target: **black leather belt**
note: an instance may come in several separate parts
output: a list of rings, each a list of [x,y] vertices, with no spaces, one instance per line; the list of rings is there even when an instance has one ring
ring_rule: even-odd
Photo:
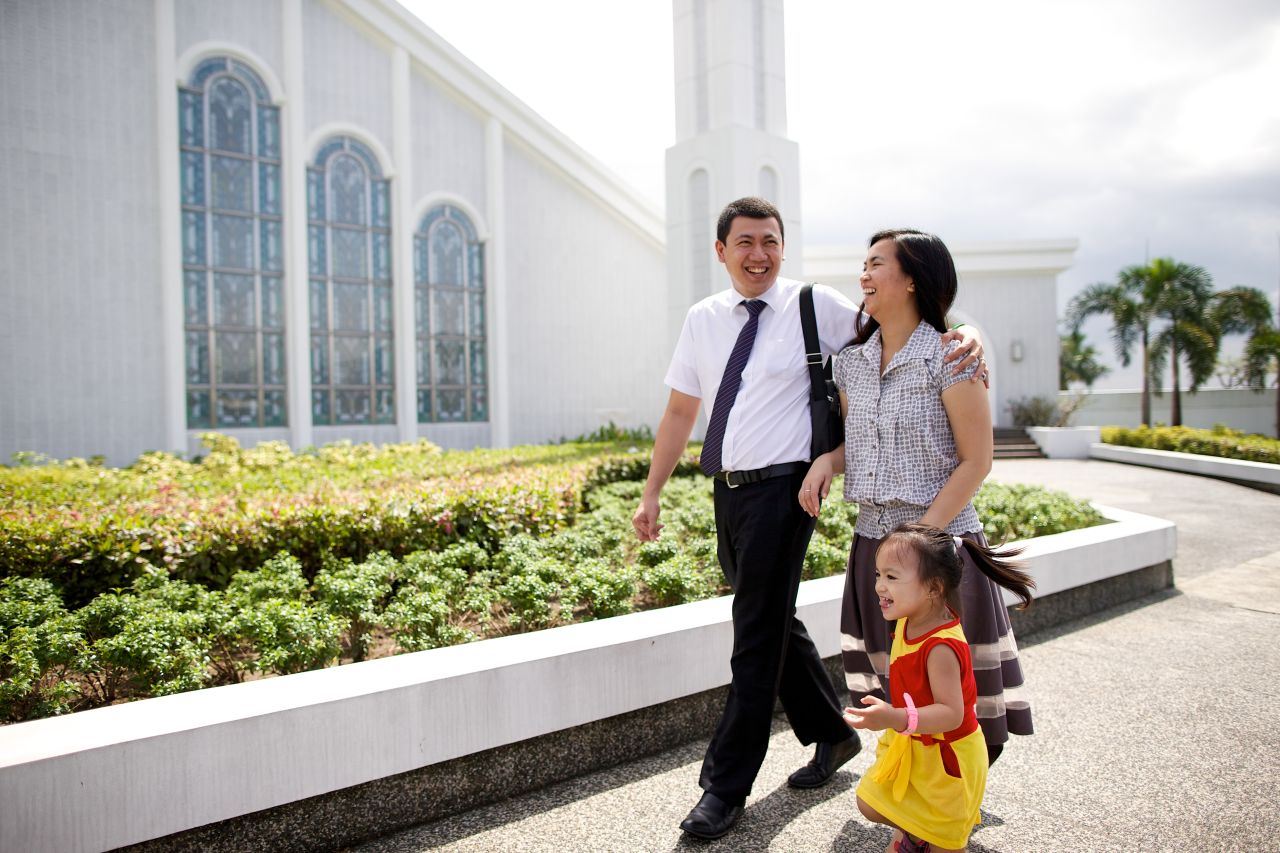
[[[810,463],[805,462],[791,462],[777,464],[758,469],[733,471],[721,471],[713,475],[713,479],[724,482],[731,488],[753,483],[776,477],[783,476],[808,470]]]

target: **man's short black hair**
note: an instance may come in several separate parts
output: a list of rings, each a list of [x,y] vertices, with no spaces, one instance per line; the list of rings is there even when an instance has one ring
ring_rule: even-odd
[[[717,240],[721,243],[726,243],[732,222],[735,218],[740,216],[756,219],[774,218],[778,224],[780,240],[785,241],[784,225],[781,214],[773,204],[763,198],[755,197],[744,197],[730,203],[721,211],[717,227]]]

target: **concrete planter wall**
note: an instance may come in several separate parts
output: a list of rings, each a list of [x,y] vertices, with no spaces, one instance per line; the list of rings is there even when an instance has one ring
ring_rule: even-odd
[[[1096,443],[1090,447],[1090,457],[1102,460],[1147,466],[1224,480],[1280,494],[1280,465],[1242,460],[1229,459],[1196,454]]]
[[[1089,457],[1091,445],[1100,441],[1100,428],[1095,426],[1080,426],[1076,427],[1026,427],[1027,434],[1039,447],[1046,457],[1053,459],[1068,458],[1084,459]]]
[[[299,850],[337,847],[646,754],[689,740],[714,718],[729,677],[730,597],[549,630],[121,705],[0,728],[0,851],[83,853],[142,843],[145,850]],[[1101,507],[1115,523],[1024,542],[1041,599],[1033,610],[1044,625],[1119,602],[1113,591],[1099,599],[1079,593],[1127,577],[1141,577],[1144,586],[1129,597],[1169,585],[1177,535],[1171,522]],[[838,655],[842,576],[802,583],[797,607],[824,658]]]

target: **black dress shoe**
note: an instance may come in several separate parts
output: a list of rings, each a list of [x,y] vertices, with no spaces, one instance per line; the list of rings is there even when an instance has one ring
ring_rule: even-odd
[[[819,743],[816,748],[814,758],[804,767],[791,774],[787,782],[791,787],[807,789],[820,787],[828,782],[838,769],[859,753],[862,744],[856,734],[845,740],[834,744],[828,743]]]
[[[706,792],[692,810],[680,826],[683,831],[693,836],[704,839],[716,839],[726,834],[738,820],[743,811],[742,805],[730,805],[710,792]]]

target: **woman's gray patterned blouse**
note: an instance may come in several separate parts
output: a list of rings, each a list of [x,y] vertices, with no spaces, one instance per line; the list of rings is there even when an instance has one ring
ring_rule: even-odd
[[[941,398],[943,390],[958,382],[966,381],[979,369],[976,362],[958,375],[951,375],[953,364],[944,364],[940,333],[922,320],[902,349],[894,357],[882,377],[879,370],[882,351],[881,331],[877,330],[864,345],[845,348],[835,358],[832,378],[847,398],[844,498],[860,504],[856,533],[872,538],[882,538],[900,524],[919,520],[959,464],[954,438]],[[945,529],[954,535],[979,531],[983,528],[970,501]]]

